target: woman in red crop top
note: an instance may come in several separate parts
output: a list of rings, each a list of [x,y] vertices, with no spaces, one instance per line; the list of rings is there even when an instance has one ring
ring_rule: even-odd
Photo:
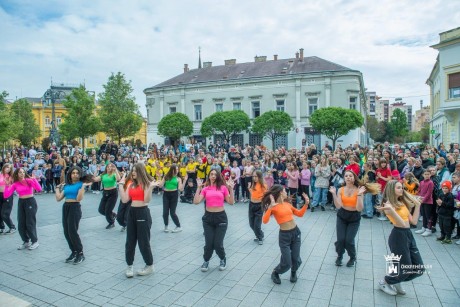
[[[224,208],[224,199],[229,205],[234,205],[234,191],[233,193],[234,184],[230,177],[226,184],[220,172],[214,169],[210,171],[209,176],[204,186],[200,178],[197,179],[198,187],[193,202],[194,204],[198,204],[204,200],[206,209],[202,220],[205,239],[204,256],[203,254],[204,261],[201,267],[202,272],[208,271],[209,262],[214,250],[220,259],[220,265],[219,270],[226,270],[226,256],[223,242],[228,226],[228,220]]]
[[[153,258],[150,243],[150,232],[152,221],[148,205],[151,199],[152,191],[154,187],[158,185],[147,172],[143,163],[136,163],[128,177],[131,177],[131,182],[126,180],[125,174],[118,184],[123,186],[120,190],[121,200],[125,203],[131,202],[131,207],[128,214],[126,243],[125,248],[125,256],[128,267],[125,273],[128,278],[134,277],[133,266],[136,244],[139,243],[139,249],[147,266],[142,269],[137,271],[137,274],[142,276],[151,274],[154,270],[153,263]]]
[[[0,175],[0,234],[12,234],[16,232],[16,228],[11,218],[11,213],[13,205],[13,195],[7,198],[4,198],[4,194],[5,186],[10,183],[13,177],[13,169],[11,164],[5,163],[2,168]],[[4,232],[5,227],[5,223],[9,228],[9,230]]]
[[[297,276],[296,272],[302,262],[300,257],[301,233],[294,220],[293,215],[301,217],[304,215],[309,204],[309,197],[304,192],[302,195],[305,200],[305,204],[302,209],[299,210],[295,208],[288,202],[289,198],[284,188],[280,185],[275,184],[268,192],[264,194],[262,201],[265,211],[263,218],[263,223],[268,223],[271,215],[273,215],[277,221],[280,227],[279,236],[279,244],[281,253],[281,257],[279,265],[275,267],[271,275],[272,281],[276,284],[280,284],[281,280],[279,275],[284,273],[291,269],[290,281],[294,283],[297,281]]]
[[[400,283],[412,280],[422,275],[424,271],[424,264],[412,233],[410,229],[410,225],[417,225],[419,216],[421,203],[419,198],[415,197],[404,190],[402,184],[396,180],[391,180],[386,184],[381,205],[376,208],[380,211],[384,211],[394,226],[388,239],[388,244],[390,249],[393,263],[398,261],[400,270],[395,269],[394,273],[387,274],[379,283],[380,289],[389,295],[406,294]],[[414,209],[413,214],[409,213]]]

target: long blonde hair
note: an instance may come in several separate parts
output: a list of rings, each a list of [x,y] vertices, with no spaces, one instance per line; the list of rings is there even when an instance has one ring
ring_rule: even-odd
[[[405,206],[410,210],[414,207],[416,203],[419,203],[419,200],[415,197],[403,189],[403,195],[398,197],[395,192],[395,186],[400,182],[396,180],[389,180],[386,185],[383,194],[381,206],[387,201],[391,203],[393,207],[398,208]]]

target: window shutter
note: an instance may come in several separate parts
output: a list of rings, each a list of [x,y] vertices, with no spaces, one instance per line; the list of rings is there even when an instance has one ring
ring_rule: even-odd
[[[452,74],[449,74],[448,79],[449,77],[449,89],[456,88],[460,87],[460,73],[456,73]]]

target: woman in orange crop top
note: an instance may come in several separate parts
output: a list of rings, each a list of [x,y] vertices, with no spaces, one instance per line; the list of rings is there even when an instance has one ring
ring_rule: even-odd
[[[364,206],[363,203],[363,195],[366,190],[373,194],[377,194],[380,190],[380,185],[370,183],[362,184],[355,173],[351,170],[346,170],[344,173],[344,186],[337,191],[333,185],[329,190],[333,196],[334,204],[337,209],[336,230],[337,240],[335,243],[336,251],[338,255],[335,264],[338,266],[342,266],[343,255],[346,250],[350,258],[347,263],[347,267],[353,267],[356,262],[356,257],[355,238],[360,225],[361,215]]]
[[[261,245],[263,244],[264,234],[261,228],[263,212],[261,203],[263,196],[267,189],[266,185],[264,182],[263,175],[261,171],[258,170],[253,172],[252,177],[252,182],[249,188],[250,194],[250,202],[248,208],[249,224],[254,233],[256,237],[254,241]]]
[[[282,186],[277,184],[272,187],[269,191],[265,193],[262,201],[265,211],[263,218],[265,225],[273,214],[280,227],[279,236],[279,243],[281,254],[280,263],[274,269],[271,275],[272,281],[276,284],[280,284],[281,280],[279,275],[284,273],[291,269],[290,281],[293,283],[297,281],[297,276],[296,272],[302,262],[300,257],[301,233],[294,220],[293,215],[302,217],[305,213],[309,203],[309,197],[304,192],[302,195],[305,200],[305,204],[303,208],[299,210],[292,206],[288,201],[290,199],[285,190]]]
[[[376,209],[384,212],[394,226],[388,238],[388,242],[391,253],[387,258],[387,262],[392,261],[391,269],[394,265],[393,262],[398,262],[400,270],[396,269],[386,276],[379,283],[380,289],[389,295],[406,294],[400,283],[402,282],[409,281],[422,275],[424,271],[424,264],[412,233],[409,226],[418,224],[421,203],[420,200],[403,189],[403,185],[396,180],[391,180],[386,185],[383,195],[383,199],[381,205]],[[413,214],[409,213],[413,208]]]
[[[144,268],[137,271],[137,275],[147,275],[153,273],[154,269],[153,264],[153,258],[150,243],[150,232],[152,221],[148,205],[151,199],[152,191],[154,187],[158,185],[149,174],[147,174],[146,169],[143,163],[136,163],[133,168],[129,176],[132,181],[128,182],[125,174],[118,184],[123,186],[120,190],[121,199],[123,203],[127,203],[131,200],[131,207],[129,210],[127,222],[127,232],[125,250],[125,256],[128,267],[125,274],[129,278],[134,277],[133,264],[136,245],[138,242],[140,251],[146,264]]]

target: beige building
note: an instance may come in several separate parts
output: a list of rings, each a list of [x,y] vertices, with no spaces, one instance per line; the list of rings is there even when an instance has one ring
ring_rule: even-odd
[[[412,121],[413,125],[412,130],[415,131],[420,131],[426,123],[429,123],[431,119],[431,112],[429,104],[428,106],[422,107],[421,108],[421,109],[416,111]]]

